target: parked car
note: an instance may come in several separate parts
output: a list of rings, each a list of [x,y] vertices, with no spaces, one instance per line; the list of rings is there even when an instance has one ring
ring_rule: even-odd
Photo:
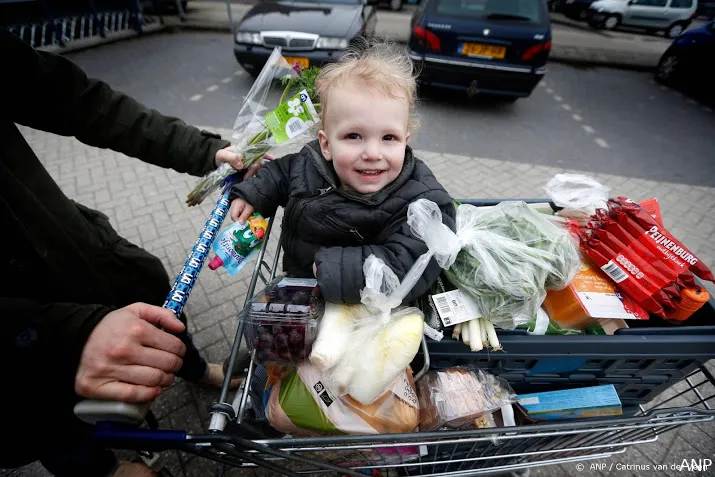
[[[715,57],[715,20],[699,27],[691,29],[679,36],[664,53],[659,62],[655,75],[656,80],[667,85],[681,88],[686,92],[705,97],[710,100],[715,100],[715,71],[711,66]]]
[[[663,31],[668,38],[676,38],[689,26],[695,14],[697,6],[697,0],[598,0],[591,5],[588,11],[587,20],[592,27],[597,28],[614,29],[620,25],[643,28],[650,32]]]
[[[569,18],[582,21],[587,19],[587,12],[590,6],[595,0],[556,0],[557,2],[554,7],[554,11],[562,13]]]
[[[275,47],[281,47],[283,55],[291,63],[298,63],[301,67],[318,66],[334,61],[340,58],[353,39],[359,36],[371,36],[375,34],[377,0],[281,0],[261,2],[248,11],[235,29],[234,46],[234,55],[241,66],[253,75],[258,75]]]
[[[424,0],[413,19],[409,43],[410,57],[422,65],[418,80],[421,84],[460,89],[464,89],[473,94],[497,95],[507,100],[515,100],[520,97],[528,97],[545,74],[546,64],[551,47],[551,25],[546,3],[542,0]]]
[[[715,19],[715,0],[706,0],[704,1],[698,1],[698,4],[696,12],[696,17],[704,17],[710,20]]]

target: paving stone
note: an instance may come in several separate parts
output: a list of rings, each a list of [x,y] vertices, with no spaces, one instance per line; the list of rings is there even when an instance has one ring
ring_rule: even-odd
[[[227,341],[224,339],[204,349],[203,353],[205,358],[208,362],[218,363],[222,364],[225,359],[230,356],[230,347]]]
[[[220,322],[205,329],[195,333],[192,336],[194,344],[198,350],[202,350],[207,347],[214,344],[220,340],[225,340],[225,337]]]
[[[196,456],[187,462],[185,476],[188,477],[204,477],[217,475],[219,464],[214,461],[198,456]]]
[[[151,406],[151,410],[157,419],[161,419],[166,417],[174,411],[183,406],[193,401],[193,396],[191,392],[189,383],[186,382],[179,378],[173,385],[163,391],[156,400],[154,400]]]
[[[184,468],[178,451],[171,450],[162,452],[161,459],[162,467],[170,472],[173,477],[185,477]]]
[[[234,301],[230,300],[220,305],[213,307],[202,313],[194,316],[191,321],[196,325],[196,331],[200,331],[225,319],[231,317],[235,317],[238,311]]]
[[[194,403],[190,402],[173,411],[169,417],[171,424],[171,428],[177,430],[183,430],[189,433],[201,434],[206,432],[199,414]]]

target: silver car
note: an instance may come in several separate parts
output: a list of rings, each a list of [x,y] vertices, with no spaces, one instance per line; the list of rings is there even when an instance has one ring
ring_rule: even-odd
[[[697,8],[697,0],[599,0],[590,5],[586,19],[592,27],[597,28],[614,29],[620,25],[643,28],[649,31],[664,31],[667,37],[672,38],[678,37],[690,24]]]

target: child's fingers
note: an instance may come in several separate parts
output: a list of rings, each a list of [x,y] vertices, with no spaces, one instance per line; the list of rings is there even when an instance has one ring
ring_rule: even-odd
[[[238,220],[241,224],[245,223],[254,211],[254,207],[249,204],[246,203],[244,208]]]
[[[263,164],[259,163],[253,163],[248,169],[244,175],[244,180],[254,175],[259,171]]]
[[[245,201],[241,199],[237,199],[232,202],[229,210],[229,214],[231,218],[234,222],[238,220],[246,205],[247,205]]]

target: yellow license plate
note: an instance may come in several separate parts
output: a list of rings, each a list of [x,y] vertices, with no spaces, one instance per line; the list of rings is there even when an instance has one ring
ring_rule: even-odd
[[[286,60],[291,66],[297,63],[298,65],[301,69],[305,69],[309,68],[309,60],[308,58],[300,57],[285,57]]]
[[[477,56],[501,59],[505,57],[506,48],[502,46],[498,46],[474,43],[463,43],[461,49],[461,53],[468,56]]]

